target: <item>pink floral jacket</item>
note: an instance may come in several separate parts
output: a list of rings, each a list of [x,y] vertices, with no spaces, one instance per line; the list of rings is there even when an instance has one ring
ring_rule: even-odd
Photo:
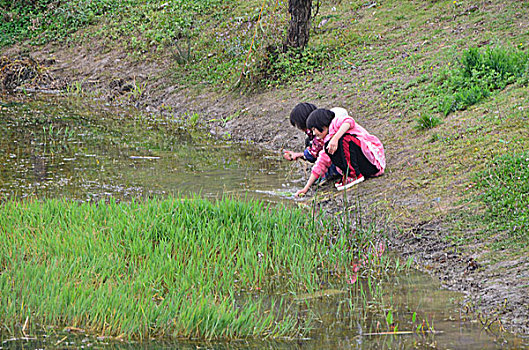
[[[383,146],[380,140],[375,136],[369,133],[352,118],[344,108],[337,107],[330,110],[336,114],[329,127],[329,131],[323,142],[326,142],[330,140],[336,133],[344,122],[350,123],[351,126],[347,133],[353,135],[359,140],[360,140],[362,152],[366,157],[379,171],[373,176],[379,176],[383,174],[386,167],[386,160]],[[323,148],[320,153],[312,169],[312,173],[318,177],[319,177],[326,173],[332,163],[330,158]]]

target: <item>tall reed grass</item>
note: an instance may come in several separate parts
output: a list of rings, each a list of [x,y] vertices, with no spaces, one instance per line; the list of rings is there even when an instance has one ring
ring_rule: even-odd
[[[157,199],[126,203],[80,203],[62,200],[7,202],[0,206],[0,307],[0,324],[12,334],[28,319],[30,326],[45,325],[78,327],[103,335],[124,335],[129,338],[142,339],[154,337],[188,337],[206,339],[255,337],[285,337],[297,335],[307,327],[289,307],[284,295],[313,292],[337,275],[344,275],[360,257],[362,247],[354,230],[346,233],[319,216],[315,221],[300,210],[272,207],[258,202],[223,199],[214,203],[197,197]]]

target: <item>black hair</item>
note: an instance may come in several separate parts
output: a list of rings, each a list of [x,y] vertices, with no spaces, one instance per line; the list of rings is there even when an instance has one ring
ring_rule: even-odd
[[[313,111],[317,109],[317,107],[310,103],[298,103],[292,110],[290,114],[290,121],[291,125],[297,127],[298,129],[305,130],[306,128],[306,122],[308,117]]]
[[[329,110],[325,109],[317,109],[310,113],[307,119],[306,124],[307,129],[312,130],[310,129],[315,128],[322,133],[324,127],[329,127],[331,123],[335,116],[335,113]]]

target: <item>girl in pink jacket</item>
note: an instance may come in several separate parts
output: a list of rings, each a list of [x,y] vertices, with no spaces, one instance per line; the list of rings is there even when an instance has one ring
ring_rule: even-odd
[[[343,175],[342,180],[335,185],[338,190],[344,190],[362,181],[367,177],[372,177],[382,175],[386,167],[386,163],[383,145],[377,137],[370,134],[350,117],[345,109],[337,107],[330,110],[324,109],[316,109],[309,116],[307,120],[307,129],[312,130],[316,137],[324,140],[325,146],[319,155],[313,168],[311,175],[303,189],[297,191],[296,196],[306,193],[317,179],[325,173],[331,164],[336,165]]]

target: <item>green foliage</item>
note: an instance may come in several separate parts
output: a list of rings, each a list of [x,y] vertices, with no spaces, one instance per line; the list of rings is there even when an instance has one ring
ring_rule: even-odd
[[[0,3],[0,8],[5,15],[0,20],[0,31],[5,34],[0,37],[0,47],[12,44],[16,41],[27,39],[32,39],[34,43],[43,43],[63,38],[67,35],[83,27],[93,23],[99,18],[120,6],[124,6],[124,2],[117,2],[109,0],[97,0],[93,1],[79,0],[62,2],[57,0],[38,0],[34,1],[15,1],[10,4],[7,2]]]
[[[527,85],[529,74],[529,54],[515,49],[508,49],[500,47],[483,50],[471,48],[462,53],[459,66],[453,70],[445,70],[440,72],[436,78],[438,85],[437,93],[438,97],[438,111],[446,115],[457,110],[463,110],[490,96],[493,91],[504,89],[508,84],[517,83]]]
[[[41,44],[52,41],[65,39],[68,35],[92,24],[103,22],[108,25],[104,28],[111,37],[118,32],[121,37],[131,36],[132,46],[137,49],[146,49],[153,45],[170,43],[192,30],[198,15],[225,2],[221,0],[158,0],[146,2],[139,0],[126,0],[122,1],[104,0],[71,0],[67,1],[53,0],[37,0],[35,1],[16,1],[12,2],[4,1],[0,2],[0,10],[4,14],[0,21],[0,47],[12,44],[17,41],[29,39],[36,44]],[[140,40],[133,35],[145,38]]]
[[[483,171],[478,174],[475,179],[477,183],[476,188],[480,190],[479,198],[487,205],[487,214],[484,218],[488,223],[491,230],[505,232],[511,240],[527,242],[529,238],[529,153],[525,152],[520,154],[499,156]]]
[[[251,85],[258,85],[264,88],[275,87],[279,86],[295,78],[306,75],[313,74],[322,70],[325,64],[333,60],[336,55],[336,51],[326,46],[313,47],[308,47],[303,50],[290,48],[285,53],[278,48],[271,48],[267,51],[266,55],[262,56],[259,62],[253,66],[253,70],[248,76],[247,83]]]
[[[267,206],[255,201],[246,202],[224,199],[213,202],[196,197],[157,199],[129,203],[112,201],[93,204],[61,200],[6,202],[0,205],[0,304],[0,327],[12,332],[31,315],[31,328],[40,324],[78,327],[105,335],[125,335],[129,338],[147,339],[152,337],[225,338],[298,336],[305,328],[304,317],[290,309],[289,295],[318,292],[322,283],[344,285],[339,277],[351,272],[351,265],[363,257],[362,273],[377,276],[373,281],[379,281],[382,275],[403,270],[392,258],[383,254],[384,246],[372,249],[375,231],[369,228],[362,230],[345,215],[340,218],[340,224],[323,218],[314,221],[301,210]],[[286,293],[276,293],[279,285]]]

